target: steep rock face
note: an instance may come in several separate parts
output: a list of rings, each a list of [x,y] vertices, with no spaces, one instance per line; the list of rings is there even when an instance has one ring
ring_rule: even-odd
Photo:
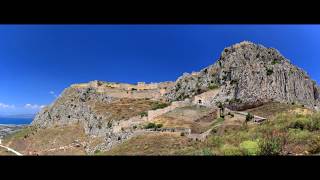
[[[297,103],[305,105],[312,108],[319,105],[319,88],[314,81],[310,79],[308,75],[301,69],[293,65],[274,48],[269,48],[249,42],[245,41],[224,49],[216,63],[202,70],[198,73],[186,74],[178,79],[175,86],[165,95],[170,101],[193,96],[207,90],[211,87],[219,86],[221,90],[211,103],[214,104],[218,101],[223,102],[231,109],[243,109],[260,105],[265,102],[274,101],[286,103]]]
[[[56,125],[66,125],[76,123],[81,123],[85,129],[86,133],[93,135],[98,135],[105,132],[103,131],[99,132],[100,128],[102,130],[104,129],[100,126],[106,126],[103,122],[104,117],[98,116],[93,111],[93,105],[96,103],[110,103],[117,99],[103,94],[96,93],[94,88],[80,88],[70,87],[65,89],[59,98],[52,104],[42,109],[36,116],[32,124],[33,125],[44,128],[49,127]]]

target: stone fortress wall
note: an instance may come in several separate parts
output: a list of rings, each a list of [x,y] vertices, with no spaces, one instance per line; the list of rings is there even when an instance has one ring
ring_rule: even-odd
[[[175,82],[170,82],[152,83],[138,82],[137,84],[119,83],[107,82],[99,81],[95,80],[88,83],[78,84],[72,85],[73,87],[77,87],[82,88],[91,87],[95,89],[98,93],[106,93],[111,96],[113,97],[124,98],[148,98],[152,99],[161,100],[166,92],[167,88],[173,86]]]
[[[153,110],[149,110],[148,113],[148,121],[150,121],[157,117],[173,110],[177,108],[185,107],[188,106],[192,105],[191,101],[190,99],[186,99],[183,101],[177,101],[171,102],[173,103],[169,106],[165,108]]]
[[[108,87],[111,88],[115,88],[125,90],[148,90],[161,89],[165,89],[170,86],[174,86],[174,82],[167,81],[167,82],[156,83],[152,83],[138,82],[137,84],[119,83],[96,81],[98,80],[94,81],[92,81],[87,84],[90,86],[96,88],[104,88]]]

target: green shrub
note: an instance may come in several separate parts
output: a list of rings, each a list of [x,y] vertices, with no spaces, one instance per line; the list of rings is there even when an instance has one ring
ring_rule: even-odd
[[[231,116],[233,119],[234,116],[235,115],[230,112],[228,112],[227,115]]]
[[[101,153],[101,151],[97,149],[97,150],[94,151],[95,156],[96,155]]]
[[[258,142],[254,141],[243,141],[240,145],[241,150],[243,151],[245,155],[258,155],[259,151],[259,146]]]
[[[170,104],[165,103],[155,102],[152,106],[151,110],[152,108],[152,110],[161,109],[166,107]]]
[[[232,98],[234,99],[229,100],[229,105],[234,104],[242,103],[242,100],[237,98]]]
[[[280,137],[268,137],[263,139],[258,143],[259,145],[259,155],[280,155],[280,154],[282,150],[282,143]]]
[[[154,128],[155,129],[163,127],[163,124],[149,123],[145,126],[145,129],[150,129]]]
[[[146,112],[141,112],[138,114],[142,117],[148,116],[148,113]]]
[[[145,127],[145,129],[149,129],[156,128],[157,127],[155,123],[148,123]]]
[[[238,83],[238,80],[231,80],[230,83],[232,85]]]
[[[163,124],[156,124],[156,128],[162,128],[163,126]]]
[[[276,59],[275,58],[272,62],[272,65],[279,64],[280,62],[280,60]]]
[[[226,144],[221,148],[221,151],[223,155],[232,156],[237,156],[242,155],[242,153],[241,149],[232,145]]]
[[[312,134],[311,132],[307,130],[293,129],[289,129],[288,134],[288,140],[294,142],[302,142],[307,141],[311,138]]]
[[[108,121],[107,126],[109,128],[113,127],[112,126],[112,121]]]
[[[226,81],[228,77],[227,75],[223,75],[222,78],[222,80]]]
[[[273,74],[273,69],[272,68],[268,68],[266,69],[267,73],[267,77],[268,76],[272,74]]]
[[[255,117],[250,113],[249,112],[246,116],[246,121],[249,121],[253,119]]]
[[[211,156],[215,154],[211,151],[212,150],[208,148],[204,148],[203,150],[202,148],[202,153],[201,154],[205,156]]]
[[[311,116],[297,115],[296,116],[294,120],[294,121],[289,124],[289,128],[305,130],[314,131],[320,130],[320,121],[316,115]]]
[[[181,131],[180,136],[185,136],[185,134],[186,133],[182,132]]]
[[[212,84],[207,87],[211,90],[219,88],[219,86],[214,84]]]
[[[211,146],[216,147],[221,147],[223,143],[223,141],[222,137],[213,135],[214,136],[210,136],[208,140],[208,142],[209,142]]]

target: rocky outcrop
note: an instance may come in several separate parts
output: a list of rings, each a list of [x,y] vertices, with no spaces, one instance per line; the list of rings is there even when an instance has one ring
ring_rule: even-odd
[[[57,100],[52,104],[42,109],[36,116],[32,124],[33,125],[44,128],[47,127],[52,127],[56,125],[66,125],[76,123],[81,123],[84,127],[87,133],[94,135],[98,135],[99,133],[96,129],[102,129],[101,126],[103,126],[103,117],[98,117],[93,111],[93,105],[98,102],[105,103],[109,103],[117,99],[104,94],[96,93],[94,88],[88,87],[82,88],[70,87],[65,90]]]
[[[165,95],[170,101],[188,98],[201,93],[209,89],[220,87],[220,91],[212,101],[212,105],[219,101],[225,103],[229,108],[238,110],[256,106],[270,101],[274,101],[286,103],[298,103],[313,108],[319,105],[319,88],[313,80],[301,69],[291,64],[289,60],[284,57],[275,48],[267,48],[260,45],[245,41],[224,49],[216,63],[204,69],[197,73],[183,75],[176,81],[176,85]]]

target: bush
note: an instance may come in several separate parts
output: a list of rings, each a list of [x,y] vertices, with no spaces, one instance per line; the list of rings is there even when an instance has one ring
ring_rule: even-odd
[[[211,90],[219,88],[219,86],[214,84],[210,85],[207,87]]]
[[[148,113],[146,112],[141,112],[138,114],[142,117],[148,116]]]
[[[222,143],[223,145],[223,141],[222,137],[218,136],[212,136],[210,137],[208,142],[209,142],[211,146],[216,147],[221,147]]]
[[[148,123],[145,127],[145,129],[149,129],[156,128],[156,124],[154,123]]]
[[[267,73],[267,76],[271,75],[272,73],[273,75],[273,69],[269,68],[266,69]]]
[[[157,102],[153,104],[152,109],[152,110],[161,109],[166,107],[170,104],[165,103],[161,103]]]
[[[309,140],[310,139],[311,139],[312,134],[311,132],[307,130],[293,129],[289,129],[288,134],[288,139],[293,142],[304,142]]]
[[[145,129],[153,129],[151,128],[157,129],[163,127],[163,124],[149,123],[145,126]]]
[[[107,126],[109,128],[113,127],[112,126],[112,121],[108,121]]]
[[[201,154],[205,156],[211,156],[215,154],[211,151],[212,150],[208,148],[204,148],[203,150],[202,148],[202,153]]]
[[[243,151],[245,155],[258,155],[259,153],[259,146],[258,142],[254,141],[243,141],[240,145],[241,150]]]
[[[100,154],[101,152],[101,151],[97,149],[97,150],[94,151],[95,156],[96,154]]]
[[[232,85],[238,83],[238,80],[231,80],[230,83]]]
[[[275,58],[272,62],[272,65],[279,64],[280,62],[280,60],[276,59]]]
[[[221,151],[223,155],[232,156],[237,156],[242,155],[242,151],[240,150],[241,149],[232,145],[227,144],[225,145],[221,148]]]
[[[253,119],[255,117],[250,113],[249,112],[246,116],[246,121],[249,121]]]
[[[282,150],[282,143],[280,137],[269,137],[265,138],[260,141],[259,142],[259,155],[280,155],[280,154]]]
[[[289,124],[289,128],[304,130],[315,131],[320,130],[320,120],[315,116],[305,117],[307,116],[301,117],[297,115],[295,121],[294,121]]]
[[[232,98],[234,99],[229,100],[229,105],[242,103],[242,100],[237,98]]]
[[[180,136],[185,136],[185,134],[186,133],[182,132],[181,131]]]
[[[222,80],[226,81],[228,77],[229,76],[223,75],[222,78]]]
[[[162,128],[163,126],[163,124],[158,124],[157,123],[156,128]]]

